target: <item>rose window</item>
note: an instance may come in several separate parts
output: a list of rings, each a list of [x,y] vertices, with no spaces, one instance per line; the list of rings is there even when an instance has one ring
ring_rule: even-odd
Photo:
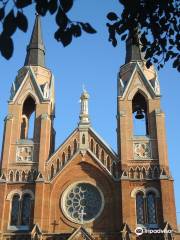
[[[102,195],[100,192],[95,186],[88,183],[76,183],[78,184],[74,185],[66,190],[62,202],[64,211],[66,216],[72,220],[79,223],[84,222],[88,222],[93,220],[99,215],[101,211],[103,206]]]

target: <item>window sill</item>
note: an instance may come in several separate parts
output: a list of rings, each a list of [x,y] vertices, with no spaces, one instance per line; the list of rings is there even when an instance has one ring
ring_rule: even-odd
[[[137,224],[137,227],[140,227],[146,229],[155,229],[159,228],[159,225],[157,224]]]
[[[31,228],[29,226],[21,225],[19,226],[8,226],[8,230],[13,231],[27,231]]]
[[[16,144],[23,145],[33,145],[34,143],[33,139],[20,139],[18,140],[17,140]]]

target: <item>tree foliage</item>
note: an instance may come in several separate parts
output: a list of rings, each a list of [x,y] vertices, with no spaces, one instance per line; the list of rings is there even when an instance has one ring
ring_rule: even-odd
[[[166,62],[170,59],[173,59],[173,67],[178,69],[180,72],[180,56],[179,52],[180,48],[180,28],[179,23],[180,11],[180,2],[175,0],[135,0],[131,1],[125,0],[119,0],[119,3],[123,5],[124,7],[122,14],[119,16],[113,12],[108,13],[107,17],[110,22],[111,23],[107,23],[109,34],[109,40],[113,46],[117,46],[117,35],[121,35],[121,40],[126,40],[129,36],[133,38],[134,42],[137,43],[134,32],[138,29],[138,34],[140,37],[140,42],[142,46],[141,51],[145,53],[145,59],[147,60],[146,64],[148,68],[153,63],[157,64],[158,69],[163,67]]]
[[[142,45],[141,50],[145,54],[146,64],[148,68],[154,63],[156,64],[158,69],[163,67],[166,62],[171,58],[173,61],[173,67],[180,71],[180,56],[179,52],[180,48],[180,33],[179,18],[180,2],[177,0],[135,0],[131,1],[127,0],[117,0],[124,7],[121,15],[114,12],[108,12],[107,17],[108,22],[107,26],[109,34],[109,40],[115,48],[118,43],[118,35],[123,42],[130,36],[137,45],[137,39],[135,36],[134,31],[138,31],[141,45]],[[96,30],[92,27],[90,23],[85,22],[73,21],[69,18],[68,13],[72,8],[75,1],[73,0],[27,0],[0,0],[0,21],[2,24],[2,31],[0,34],[0,51],[3,57],[7,59],[11,58],[13,51],[13,42],[12,37],[18,28],[25,33],[28,28],[28,20],[23,10],[32,4],[35,8],[36,12],[42,16],[45,16],[48,12],[55,17],[55,20],[58,28],[54,35],[55,39],[65,47],[71,43],[73,39],[81,36],[83,32],[91,34],[96,33]],[[15,3],[7,13],[7,6],[11,2]]]

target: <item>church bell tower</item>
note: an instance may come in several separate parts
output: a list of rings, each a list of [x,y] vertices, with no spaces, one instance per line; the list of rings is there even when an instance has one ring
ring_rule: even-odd
[[[121,66],[118,79],[117,114],[117,131],[118,151],[122,175],[121,179],[122,201],[122,221],[129,229],[129,234],[135,237],[135,232],[136,227],[140,227],[148,229],[161,229],[170,228],[177,231],[173,183],[173,179],[170,173],[168,159],[165,128],[165,115],[161,108],[160,101],[160,87],[156,70],[152,66],[148,69],[141,53],[138,37],[133,40],[130,36],[126,42],[126,57],[125,64]]]
[[[11,94],[8,105],[8,114],[5,120],[5,125],[2,155],[2,172],[7,175],[11,176],[12,180],[18,178],[33,178],[38,172],[43,174],[45,170],[45,162],[54,150],[54,142],[55,132],[53,128],[54,110],[54,79],[50,70],[45,65],[45,49],[42,38],[40,16],[37,15],[35,21],[33,30],[30,42],[27,48],[27,52],[24,66],[19,70],[15,80],[12,85],[11,90]]]

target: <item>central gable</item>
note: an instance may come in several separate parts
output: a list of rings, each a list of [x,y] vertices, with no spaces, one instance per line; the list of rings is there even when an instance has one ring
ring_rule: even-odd
[[[80,154],[80,158],[84,158],[85,154],[88,154],[91,159],[107,174],[114,179],[118,179],[118,163],[117,165],[118,159],[116,154],[106,142],[91,128],[87,128],[86,139],[84,139],[84,134],[81,133],[77,127],[68,137],[63,143],[50,158],[46,163],[47,175],[47,179],[51,181],[59,175],[63,170],[69,166],[71,162],[78,158],[79,153]],[[86,143],[83,141],[87,141]]]

